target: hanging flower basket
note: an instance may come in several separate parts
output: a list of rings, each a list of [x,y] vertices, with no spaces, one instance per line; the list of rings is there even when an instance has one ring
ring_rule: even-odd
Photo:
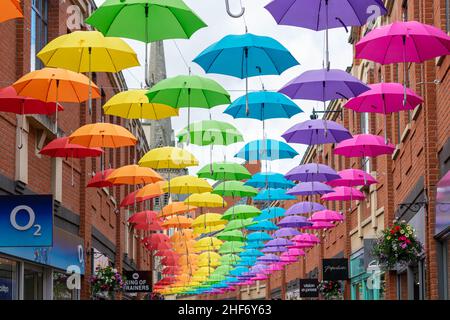
[[[376,242],[373,249],[373,256],[378,259],[380,266],[385,270],[393,270],[400,266],[406,266],[419,260],[423,250],[422,244],[417,239],[415,235],[415,230],[409,225],[404,222],[394,222],[394,225],[390,228],[383,230],[382,235]]]
[[[328,300],[341,300],[342,298],[342,294],[343,294],[341,285],[339,281],[321,281],[318,287],[320,292],[325,299]]]
[[[124,288],[125,282],[120,273],[118,273],[117,269],[113,269],[113,268],[109,266],[104,268],[96,268],[96,275],[92,276],[89,281],[91,285],[93,298],[101,300],[110,300],[114,299],[114,294],[120,291]]]

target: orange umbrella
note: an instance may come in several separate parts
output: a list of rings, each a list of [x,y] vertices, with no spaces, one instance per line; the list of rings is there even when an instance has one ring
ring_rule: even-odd
[[[174,234],[170,237],[170,241],[173,243],[183,242],[185,241],[194,240],[195,236],[194,235],[193,230],[187,229],[188,230],[184,230],[181,232],[174,232]]]
[[[22,10],[20,6],[20,0],[2,0],[2,7],[0,11],[0,22],[3,22],[12,19],[19,18],[23,18],[23,15]]]
[[[164,193],[162,189],[162,185],[164,185],[165,181],[159,181],[154,183],[148,184],[142,188],[138,190],[136,194],[136,200],[145,199],[143,198],[148,199],[158,197],[163,195]]]
[[[168,219],[163,224],[162,222],[162,227],[167,229],[172,228],[190,228],[192,224],[193,220],[193,219],[182,216],[179,216]]]
[[[44,68],[29,73],[23,76],[12,85],[19,96],[25,96],[34,98],[46,102],[54,102],[58,105],[58,102],[79,103],[83,102],[89,99],[89,78],[82,74],[67,70],[58,68]],[[93,89],[92,98],[100,98],[100,89],[93,83]],[[58,111],[56,108],[55,119],[56,134],[58,127]]]
[[[142,184],[155,183],[163,180],[163,178],[156,172],[153,169],[140,167],[137,165],[129,165],[121,167],[115,170],[108,176],[106,180],[113,183],[114,185],[118,184],[135,185]]]
[[[128,146],[134,146],[137,142],[137,138],[129,131],[125,128],[121,126],[109,123],[97,123],[93,124],[87,124],[74,131],[69,137],[69,141],[72,143],[88,147],[116,148]]]
[[[194,212],[198,208],[194,206],[190,206],[181,202],[173,202],[173,203],[166,205],[161,211],[160,217],[164,217],[174,215],[189,213]]]

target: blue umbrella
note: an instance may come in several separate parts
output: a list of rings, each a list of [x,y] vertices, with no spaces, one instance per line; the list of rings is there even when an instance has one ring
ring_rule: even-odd
[[[263,210],[262,210],[261,214],[253,219],[253,221],[257,221],[275,219],[280,217],[284,217],[286,209],[279,207],[271,207]]]
[[[239,254],[239,256],[243,258],[246,257],[258,257],[263,255],[259,250],[255,249],[247,249]]]
[[[241,266],[248,267],[255,265],[257,261],[257,257],[244,257],[238,262],[237,266]]]
[[[265,139],[263,140],[258,140],[252,141],[246,144],[235,156],[236,157],[244,159],[248,161],[266,160],[289,159],[293,158],[299,154],[294,149],[285,142],[269,139]]]
[[[234,118],[250,118],[263,121],[268,119],[285,118],[290,118],[299,113],[303,112],[296,103],[283,94],[276,92],[260,91],[262,92],[253,92],[248,94],[248,112],[246,112],[246,96],[244,95],[237,99],[225,109],[224,113],[231,115]]]
[[[249,242],[249,246],[252,243],[256,243],[264,241],[268,241],[273,239],[273,237],[267,233],[263,232],[254,232],[247,235],[247,241]]]
[[[268,220],[258,221],[257,223],[250,226],[246,227],[247,230],[254,231],[260,231],[264,230],[266,231],[277,230],[278,228],[275,224]]]
[[[267,201],[286,200],[294,200],[297,198],[294,196],[286,193],[286,190],[282,189],[276,189],[270,188],[268,189],[264,189],[259,192],[258,195],[253,198],[254,201]]]
[[[251,179],[248,180],[243,184],[257,188],[276,188],[287,189],[292,188],[295,184],[284,177],[284,175],[279,173],[267,172],[264,173],[260,172],[252,176]]]
[[[230,275],[235,276],[239,276],[244,273],[249,271],[249,268],[243,267],[241,266],[239,266],[230,271]]]
[[[241,248],[245,249],[257,249],[264,248],[264,242],[260,241],[250,241],[252,242],[247,242],[249,243]]]

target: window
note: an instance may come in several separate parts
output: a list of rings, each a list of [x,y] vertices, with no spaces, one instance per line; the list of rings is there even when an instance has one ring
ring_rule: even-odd
[[[18,270],[18,264],[14,261],[0,257],[0,300],[16,300],[18,297],[18,276],[17,278]]]
[[[30,33],[30,65],[31,71],[43,68],[42,62],[35,55],[47,44],[48,40],[48,0],[32,0],[31,12]]]

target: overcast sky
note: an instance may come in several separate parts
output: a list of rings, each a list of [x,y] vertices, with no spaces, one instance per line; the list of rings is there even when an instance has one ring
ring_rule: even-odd
[[[293,78],[308,70],[321,68],[324,54],[324,32],[317,32],[305,29],[287,26],[278,26],[264,6],[271,0],[242,0],[242,4],[246,8],[245,17],[250,33],[273,37],[284,45],[300,63],[300,66],[293,67],[279,76],[263,76],[262,79],[266,90],[277,90]],[[168,40],[164,42],[165,47],[167,76],[171,77],[188,73],[183,57],[192,69],[193,74],[204,76],[204,71],[197,65],[191,62],[203,49],[229,34],[241,34],[245,32],[244,18],[232,18],[226,14],[225,0],[185,0],[185,3],[205,21],[208,27],[199,30],[188,40]],[[343,28],[330,30],[330,53],[331,67],[345,70],[352,62],[352,49],[348,42],[348,35]],[[295,100],[304,112],[289,119],[273,120],[266,121],[266,137],[283,141],[281,134],[297,123],[307,120],[313,108],[319,109],[323,108],[322,103],[300,100]],[[246,142],[262,138],[262,124],[259,120],[234,119],[230,116],[222,113],[227,106],[219,106],[211,110],[212,118],[216,120],[226,121],[236,126],[242,133]],[[227,76],[208,74],[207,76],[217,81],[229,91],[233,100],[244,94],[246,81]],[[293,160],[279,160],[268,163],[268,170],[284,173],[300,163],[305,147],[300,145],[291,145],[301,154]],[[225,156],[227,160],[242,162],[232,156],[243,147],[244,143],[238,143],[225,147],[214,147],[214,154],[213,161],[223,161]],[[140,88],[144,80],[144,66],[130,69],[124,71],[124,75],[130,88]],[[209,163],[209,147],[198,147],[191,144],[186,148],[196,155],[200,162],[201,166]],[[187,125],[187,109],[181,109],[179,117],[172,118],[172,126],[176,134]],[[203,109],[191,109],[191,122],[209,119],[209,114]],[[137,52],[142,65],[144,64],[144,47],[142,43],[125,39]],[[252,78],[249,83],[251,89],[258,90],[262,88],[259,78]],[[233,11],[239,11],[240,5],[240,0],[229,0]],[[104,0],[95,0],[98,5],[103,4]],[[192,168],[191,173],[195,173],[198,168]],[[183,56],[180,55],[175,43],[177,44]]]

